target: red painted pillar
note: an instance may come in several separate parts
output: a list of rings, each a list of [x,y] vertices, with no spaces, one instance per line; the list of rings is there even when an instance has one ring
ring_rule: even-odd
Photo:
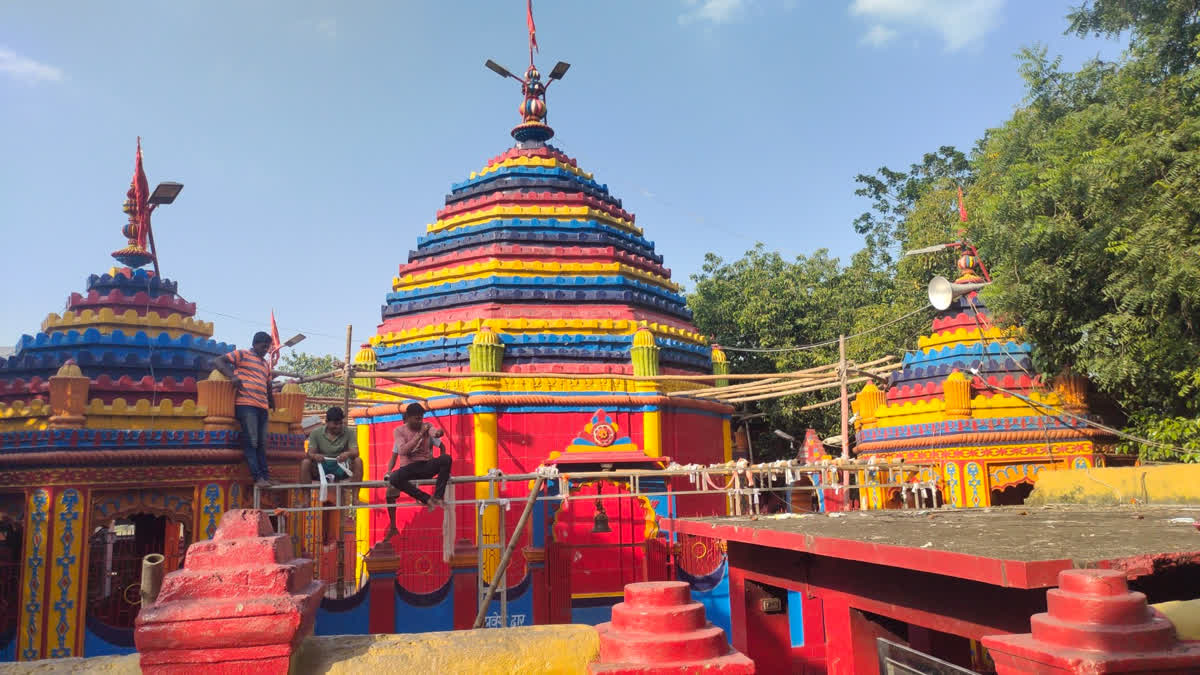
[[[480,600],[478,582],[478,552],[474,546],[460,545],[455,550],[450,562],[452,575],[453,613],[453,626],[455,630],[472,629]]]
[[[536,547],[526,547],[522,550],[531,576],[532,592],[532,624],[537,625],[544,625],[552,623],[549,605],[548,583],[546,565],[546,552],[544,548]]]
[[[717,674],[754,674],[756,665],[744,655],[730,648],[721,629],[707,622],[702,604],[692,601],[688,584],[683,582],[644,582],[625,585],[624,601],[613,606],[611,622],[597,625],[601,644],[599,661],[589,665],[589,675],[622,675],[645,674],[665,675],[701,672]]]
[[[1124,573],[1114,570],[1064,570],[1059,576],[1060,587],[1047,592],[1048,612],[1031,617],[1032,634],[983,637],[982,641],[994,661],[999,675],[1103,673],[1107,672],[1177,674],[1200,672],[1200,642],[1179,643],[1172,623],[1150,608],[1143,593],[1128,591]]]
[[[363,557],[368,576],[368,631],[372,634],[390,634],[396,632],[396,596],[395,583],[399,560],[390,541],[380,541]]]
[[[190,545],[183,569],[166,575],[157,602],[142,608],[136,620],[135,640],[143,673],[219,673],[252,672],[263,675],[288,673],[292,656],[301,641],[312,632],[324,585],[313,578],[313,561],[294,558],[290,537],[273,533],[267,514],[261,511],[235,510],[226,512],[212,539]]]
[[[856,675],[855,664],[851,609],[846,599],[836,596],[822,597],[824,618],[826,663],[829,675]]]
[[[734,648],[744,653],[749,652],[749,640],[746,627],[747,617],[745,583],[746,583],[744,570],[736,564],[735,556],[729,555],[729,594],[731,631],[730,642]]]

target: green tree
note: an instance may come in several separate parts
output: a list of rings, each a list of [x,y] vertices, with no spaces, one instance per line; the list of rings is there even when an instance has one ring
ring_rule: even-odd
[[[330,354],[321,356],[293,350],[284,356],[282,362],[282,370],[304,376],[312,376],[327,373],[339,367],[340,361]],[[343,395],[344,387],[334,383],[326,382],[307,382],[300,385],[306,394],[311,397],[339,397]]]

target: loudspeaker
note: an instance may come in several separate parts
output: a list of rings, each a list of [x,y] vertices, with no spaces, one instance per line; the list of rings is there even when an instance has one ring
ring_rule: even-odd
[[[987,283],[954,283],[941,276],[936,276],[928,284],[928,297],[931,305],[939,311],[947,309],[952,303],[954,299],[987,286]]]

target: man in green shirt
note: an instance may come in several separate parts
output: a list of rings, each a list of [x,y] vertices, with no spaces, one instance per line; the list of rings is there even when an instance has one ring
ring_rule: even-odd
[[[306,458],[302,461],[300,471],[301,481],[306,476],[315,481],[321,480],[318,471],[323,471],[331,481],[344,480],[348,478],[354,482],[361,482],[363,474],[363,464],[358,452],[356,435],[347,429],[345,422],[345,412],[339,407],[330,407],[326,414],[326,424],[313,430],[308,439]]]

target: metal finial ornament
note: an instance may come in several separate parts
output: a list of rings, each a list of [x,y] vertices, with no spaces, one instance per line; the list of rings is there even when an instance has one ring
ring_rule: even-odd
[[[544,144],[554,136],[554,130],[545,123],[547,114],[546,91],[550,83],[563,77],[571,65],[564,62],[557,63],[545,82],[533,61],[534,52],[538,50],[535,26],[532,11],[532,0],[527,0],[527,23],[529,39],[530,64],[523,78],[515,75],[504,67],[489,59],[484,65],[502,77],[515,79],[522,84],[523,101],[518,109],[523,121],[511,130],[511,134],[519,146],[534,147]]]
[[[149,201],[150,193],[143,165],[143,160],[139,137],[137,143],[137,148],[134,174],[122,209],[128,216],[128,222],[122,227],[122,234],[127,238],[127,246],[112,253],[112,257],[128,267],[136,269],[154,261],[155,257],[146,247],[149,228],[150,208]]]

